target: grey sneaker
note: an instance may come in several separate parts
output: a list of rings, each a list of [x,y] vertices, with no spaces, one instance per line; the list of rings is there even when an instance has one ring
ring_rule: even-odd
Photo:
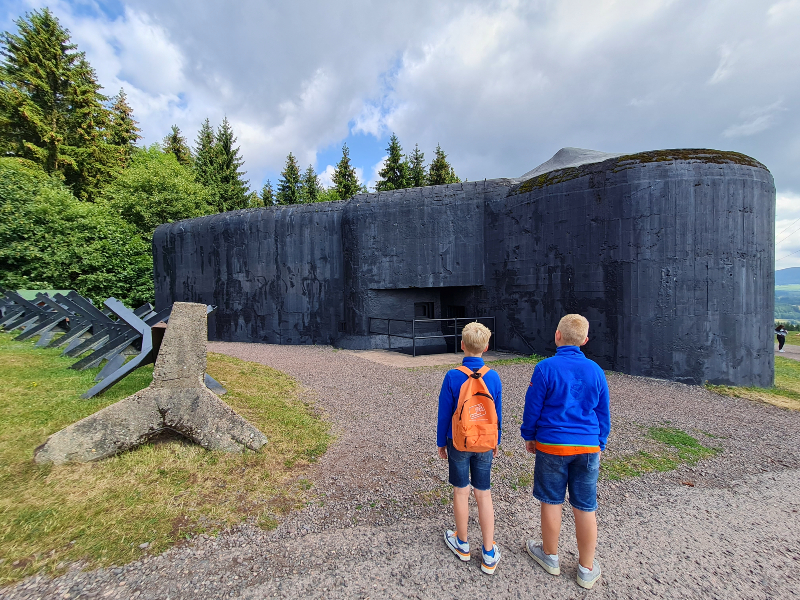
[[[553,560],[543,551],[541,542],[536,543],[532,540],[527,540],[526,545],[526,549],[528,553],[544,570],[553,575],[560,575],[560,568],[558,559]]]
[[[501,557],[500,551],[496,543],[493,542],[494,557],[489,556],[485,551],[481,543],[482,559],[481,568],[483,572],[492,575],[494,572]]]
[[[577,583],[582,587],[586,589],[591,589],[594,584],[601,576],[601,569],[596,559],[595,560],[591,571],[585,574],[581,572],[580,568],[578,569],[577,578]]]
[[[457,533],[451,530],[447,530],[444,535],[445,543],[459,559],[466,562],[470,560],[470,550],[468,542],[460,543],[457,537]]]

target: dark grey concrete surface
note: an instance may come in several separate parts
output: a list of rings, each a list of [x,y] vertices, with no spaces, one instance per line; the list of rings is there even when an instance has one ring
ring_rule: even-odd
[[[218,305],[210,330],[211,339],[292,344],[332,344],[359,350],[383,346],[386,337],[369,335],[369,317],[413,318],[420,302],[433,306],[434,316],[495,316],[497,349],[523,353],[553,354],[553,332],[561,315],[574,311],[586,315],[592,325],[585,353],[606,369],[685,382],[769,386],[773,379],[772,322],[773,318],[775,185],[767,168],[742,154],[709,150],[663,150],[610,158],[545,172],[537,168],[529,179],[500,179],[359,195],[345,202],[245,210],[159,226],[153,238],[157,306],[180,300]]]

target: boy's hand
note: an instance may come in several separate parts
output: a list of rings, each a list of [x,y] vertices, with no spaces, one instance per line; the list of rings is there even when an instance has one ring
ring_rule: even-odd
[[[448,458],[447,451],[446,447],[439,447],[438,450],[438,455],[441,459],[445,460]]]
[[[530,441],[525,441],[525,447],[527,452],[530,453],[535,454],[536,450],[536,444],[535,440],[528,440]]]
[[[493,458],[496,458],[498,454],[499,447],[495,447],[493,450]]]

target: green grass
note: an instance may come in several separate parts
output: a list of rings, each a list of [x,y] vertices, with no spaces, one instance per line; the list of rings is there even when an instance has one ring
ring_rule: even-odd
[[[505,359],[489,361],[486,364],[490,366],[499,366],[510,365],[527,364],[534,365],[546,358],[546,357],[535,354],[532,355],[510,359]]]
[[[800,332],[789,331],[785,341],[789,345],[800,345]],[[777,358],[782,358],[781,356]]]
[[[76,360],[61,358],[58,350],[34,349],[32,342],[14,342],[10,333],[0,333],[0,550],[0,584],[7,584],[40,571],[53,575],[63,571],[69,562],[84,561],[90,566],[127,563],[146,553],[158,553],[178,541],[201,532],[214,532],[247,519],[266,528],[275,527],[282,515],[302,505],[311,483],[304,477],[309,464],[326,451],[331,440],[328,423],[300,399],[300,388],[295,380],[270,368],[221,355],[208,354],[208,372],[229,389],[223,400],[267,434],[269,442],[261,451],[238,454],[210,452],[183,439],[161,440],[97,463],[39,466],[32,462],[33,452],[50,434],[146,386],[152,380],[152,367],[140,369],[99,397],[83,401],[79,396],[91,386],[98,370],[78,372],[66,368]],[[138,546],[148,542],[146,551]]]
[[[694,464],[702,459],[717,454],[721,450],[702,445],[697,439],[680,429],[669,427],[651,427],[648,431],[648,437],[658,443],[660,450],[650,451],[641,451],[633,455],[607,459],[601,462],[601,474],[605,480],[618,480],[629,477],[634,477],[653,472],[661,472],[673,470],[684,464]]]
[[[800,410],[800,362],[780,356],[775,356],[775,384],[772,388],[741,387],[706,384],[706,389],[725,395],[760,401],[792,410]]]

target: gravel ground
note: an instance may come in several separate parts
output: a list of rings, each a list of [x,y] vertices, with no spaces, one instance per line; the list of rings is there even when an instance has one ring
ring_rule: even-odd
[[[504,384],[504,443],[493,472],[497,541],[504,555],[493,578],[479,572],[479,530],[472,526],[473,561],[461,563],[443,546],[443,530],[452,525],[446,462],[435,458],[435,423],[438,391],[446,366],[410,370],[373,363],[355,353],[324,347],[211,343],[210,350],[269,365],[298,377],[333,423],[338,439],[311,474],[315,484],[309,505],[268,532],[244,525],[212,538],[203,536],[163,554],[120,567],[86,572],[76,569],[56,579],[32,578],[0,592],[2,598],[346,598],[453,598],[469,586],[470,594],[503,598],[537,597],[594,598],[788,598],[800,596],[800,499],[797,493],[800,474],[800,413],[709,392],[702,388],[611,373],[612,432],[604,459],[632,454],[654,445],[645,435],[647,426],[668,425],[688,431],[705,444],[723,450],[715,457],[671,472],[600,484],[598,557],[605,575],[590,593],[576,585],[577,554],[571,512],[565,511],[561,550],[563,575],[554,578],[532,563],[522,548],[526,537],[538,538],[538,504],[529,496],[532,465],[518,435],[524,395],[532,369],[531,365],[496,366]],[[382,408],[393,406],[390,418]]]
[[[780,353],[778,351],[778,345],[776,342],[774,346],[775,350],[775,355],[795,360],[800,360],[800,346],[792,344],[784,344],[784,352]]]

